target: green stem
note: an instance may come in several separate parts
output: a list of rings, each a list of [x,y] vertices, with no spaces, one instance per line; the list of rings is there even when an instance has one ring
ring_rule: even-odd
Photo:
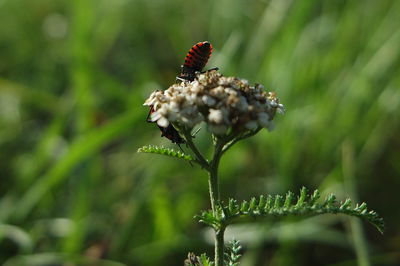
[[[254,131],[251,132],[243,135],[239,137],[237,137],[232,140],[231,140],[227,143],[224,146],[222,150],[222,154],[224,153],[237,142],[246,138],[248,138],[255,135],[256,134],[263,128],[260,127]]]
[[[215,265],[218,266],[223,266],[224,264],[224,237],[225,227],[223,227],[221,228],[215,232]]]
[[[186,143],[195,155],[199,164],[203,166],[203,168],[207,170],[209,174],[209,180],[208,178],[209,187],[210,201],[212,210],[215,216],[219,215],[218,214],[218,209],[217,208],[220,201],[219,185],[218,174],[218,169],[221,157],[223,153],[223,149],[227,141],[215,138],[215,147],[214,151],[213,158],[209,163],[202,154],[197,148],[192,139],[193,138],[189,130],[181,129],[182,134],[185,136]],[[223,266],[224,262],[224,238],[225,226],[221,225],[219,228],[215,228],[215,259],[214,257],[215,266]]]
[[[208,182],[209,186],[209,191],[211,207],[215,216],[216,213],[216,206],[219,200],[219,193],[218,178],[216,174],[210,169]]]
[[[192,138],[190,131],[185,130],[181,130],[181,131],[185,137],[186,143],[188,146],[193,152],[194,153],[199,164],[208,171],[210,166],[208,162],[197,148],[195,144],[193,142]]]
[[[222,150],[225,143],[219,140],[217,140],[215,144],[214,156],[210,164],[209,171],[209,186],[210,200],[212,209],[215,216],[218,215],[217,208],[218,203],[219,205],[220,199],[219,187],[218,172],[218,168],[221,156],[222,156]],[[223,225],[219,228],[215,229],[215,266],[223,266],[224,258],[224,233],[225,229]]]
[[[211,205],[214,215],[216,215],[216,203],[217,205],[220,199],[219,190],[218,169],[220,160],[222,153],[222,149],[223,145],[222,143],[217,141],[216,146],[215,144],[215,149],[213,158],[209,166],[209,188]]]

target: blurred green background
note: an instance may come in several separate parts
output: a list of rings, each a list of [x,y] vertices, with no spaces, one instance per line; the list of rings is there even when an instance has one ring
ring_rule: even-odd
[[[149,144],[173,146],[160,133],[156,126],[145,122],[148,108],[141,106],[152,90],[166,88],[174,82],[187,51],[195,42],[209,40],[215,49],[208,67],[218,66],[223,74],[239,76],[263,84],[271,91],[276,91],[287,110],[285,116],[276,116],[276,129],[270,133],[265,131],[235,146],[224,158],[220,169],[222,196],[243,199],[263,193],[284,193],[289,189],[297,193],[303,185],[311,189],[320,188],[325,195],[333,191],[341,200],[350,196],[360,202],[364,201],[386,219],[386,234],[380,235],[371,225],[347,217],[330,215],[312,218],[234,225],[227,233],[227,241],[234,236],[244,245],[243,265],[382,265],[400,265],[400,19],[400,1],[390,0],[341,1],[291,0],[246,1],[242,0],[202,1],[121,0],[103,1],[0,0],[0,265],[182,265],[188,251],[213,254],[213,244],[210,231],[195,221],[192,216],[209,207],[206,175],[200,168],[166,157],[136,153],[137,148]],[[211,152],[210,139],[203,129],[196,139],[202,151]]]

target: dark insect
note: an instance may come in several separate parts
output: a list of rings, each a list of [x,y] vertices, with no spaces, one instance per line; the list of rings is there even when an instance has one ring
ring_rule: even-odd
[[[170,124],[166,127],[162,127],[157,124],[157,125],[161,131],[161,137],[165,137],[172,141],[171,142],[179,145],[180,144],[185,143],[184,139],[180,136],[177,130]],[[154,111],[154,110],[153,106],[150,106],[150,110],[146,120],[148,122],[154,123],[151,120],[151,115]]]
[[[176,79],[181,80],[194,81],[197,72],[201,72],[207,63],[209,58],[211,55],[213,49],[212,44],[207,41],[203,41],[205,42],[200,42],[196,44],[190,49],[185,58],[185,62],[181,67],[181,74]]]
[[[185,58],[185,62],[181,67],[181,72],[177,79],[183,81],[193,81],[195,78],[197,73],[201,72],[208,60],[212,52],[212,45],[207,41],[196,43],[191,49],[190,49]],[[166,127],[158,126],[161,131],[161,136],[169,139],[173,143],[180,144],[185,143],[184,139],[180,136],[178,131],[170,124]],[[147,122],[153,122],[150,118],[154,110],[153,106],[150,106],[150,110],[147,118]]]

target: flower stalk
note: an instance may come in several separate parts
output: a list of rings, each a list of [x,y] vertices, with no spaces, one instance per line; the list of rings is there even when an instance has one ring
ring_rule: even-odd
[[[214,215],[217,215],[217,208],[220,201],[219,185],[218,174],[218,169],[220,161],[222,154],[222,150],[225,143],[220,139],[216,137],[214,155],[212,160],[210,164],[209,173],[209,185],[210,199],[211,205]],[[216,266],[223,265],[224,257],[224,233],[225,229],[222,225],[220,228],[215,228],[215,262]]]
[[[208,172],[208,178],[209,192],[211,208],[215,216],[218,212],[217,208],[220,201],[218,170],[221,157],[223,153],[223,147],[225,146],[225,142],[219,138],[215,138],[215,145],[214,154],[211,162],[208,162],[198,149],[194,143],[192,137],[188,131],[182,130],[186,140],[188,147],[192,150],[196,157],[197,162]],[[215,232],[215,256],[214,260],[216,266],[223,266],[224,258],[224,239],[225,225],[218,228],[214,228]]]

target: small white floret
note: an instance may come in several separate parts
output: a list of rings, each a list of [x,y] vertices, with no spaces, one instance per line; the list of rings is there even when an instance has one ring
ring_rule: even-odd
[[[161,127],[165,127],[164,128],[168,127],[169,123],[169,122],[165,117],[161,117],[161,118],[157,120],[157,124]]]
[[[210,108],[208,118],[209,122],[213,123],[218,124],[222,123],[223,119],[223,114],[221,110],[211,109]]]
[[[260,112],[262,113],[258,113],[258,121],[261,126],[265,128],[268,128],[270,125],[270,121],[271,123],[269,115],[265,112]]]

